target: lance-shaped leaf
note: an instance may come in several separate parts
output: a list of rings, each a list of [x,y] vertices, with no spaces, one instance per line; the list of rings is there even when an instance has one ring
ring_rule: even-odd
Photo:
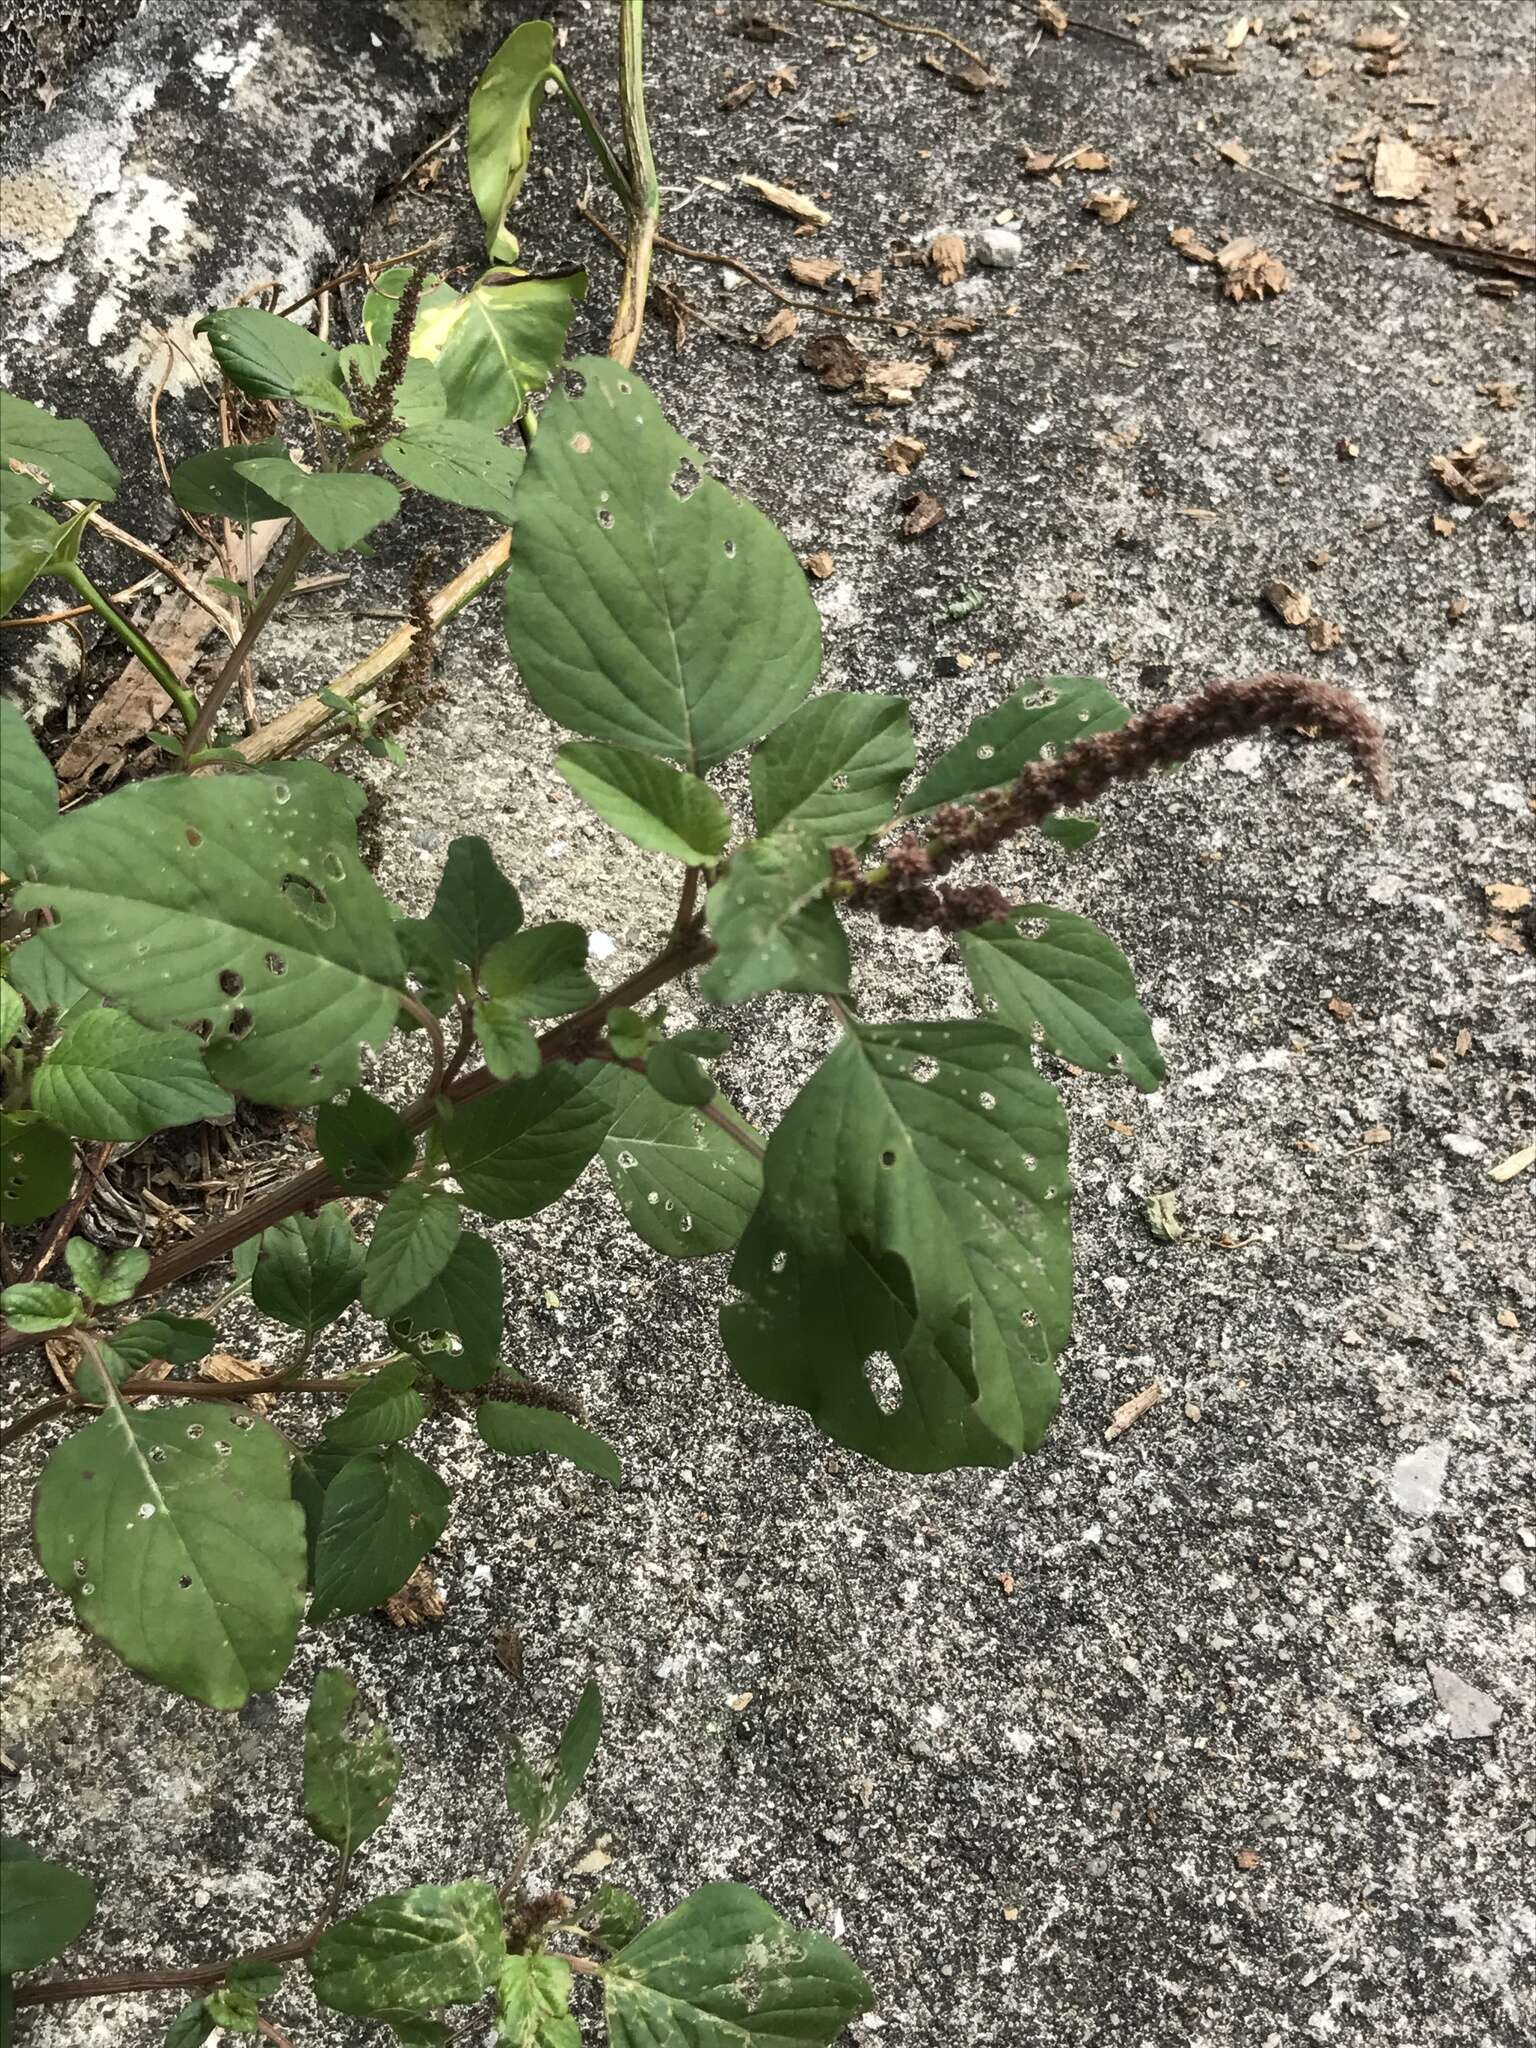
[[[249,528],[258,521],[287,518],[287,508],[259,487],[243,465],[260,461],[289,461],[286,443],[275,437],[260,442],[210,449],[179,464],[171,474],[171,490],[179,506],[200,517],[222,517]]]
[[[486,1215],[507,1221],[532,1215],[562,1195],[597,1153],[618,1106],[619,1072],[610,1063],[587,1061],[576,1067],[550,1063],[529,1080],[505,1085],[487,1099],[464,1106],[440,1126],[444,1151],[468,1205]]]
[[[669,1103],[651,1089],[641,1087],[631,1097],[603,1141],[603,1159],[628,1223],[653,1249],[675,1258],[706,1257],[729,1249],[738,1241],[757,1203],[762,1183],[761,1159],[693,1108]],[[761,1138],[721,1094],[713,1102],[760,1150]]]
[[[215,311],[198,322],[195,331],[205,337],[224,374],[240,389],[255,397],[292,401],[304,407],[348,418],[352,412],[337,351],[295,322],[257,308],[239,307]]]
[[[523,467],[523,449],[502,444],[489,429],[462,420],[445,420],[416,427],[384,444],[380,456],[405,482],[445,502],[482,510],[509,524],[516,514],[515,487]]]
[[[343,1100],[323,1105],[316,1119],[316,1143],[329,1171],[347,1192],[356,1194],[381,1193],[391,1189],[408,1174],[415,1160],[415,1145],[406,1123],[395,1110],[359,1088],[353,1088]]]
[[[258,1311],[311,1337],[334,1322],[357,1298],[364,1272],[364,1252],[340,1203],[327,1203],[312,1217],[299,1213],[262,1232],[251,1278],[251,1298]]]
[[[362,792],[314,764],[301,762],[243,776],[169,777],[124,787],[61,821],[46,835],[37,863],[42,879],[18,893],[21,908],[50,905],[59,919],[27,943],[54,953],[72,973],[150,1025],[209,1023],[216,1032],[206,1058],[214,1080],[263,1102],[298,1104],[325,1098],[356,1079],[358,1046],[385,1038],[397,1013],[402,964],[390,907],[357,855],[355,819]]]
[[[753,753],[751,768],[753,805],[759,835],[767,835],[783,825],[795,825],[806,839],[854,844],[890,820],[901,785],[915,763],[913,742],[906,701],[892,696],[838,694],[819,697],[803,705]]]
[[[666,421],[644,381],[615,362],[583,357],[574,366],[586,381],[582,398],[556,393],[547,406],[520,485],[516,538],[507,580],[506,637],[531,694],[551,719],[585,736],[625,744],[703,772],[784,719],[811,689],[820,661],[820,621],[794,554],[761,512],[706,475],[685,499],[672,486],[682,464],[702,470],[702,458]]]
[[[380,1897],[327,1930],[308,1961],[316,1999],[333,2010],[362,2015],[431,2010],[436,2006],[473,2003],[494,1983],[505,1955],[500,1900],[491,1884],[474,1880],[443,1886],[419,1885],[403,1893]]]
[[[374,1315],[387,1318],[400,1312],[440,1275],[453,1255],[460,1234],[458,1202],[416,1181],[397,1188],[378,1216],[368,1250],[362,1285],[363,1305]]]
[[[37,1552],[50,1579],[74,1604],[76,1615],[134,1669],[213,1707],[232,1709],[276,1683],[288,1665],[302,1612],[305,1557],[302,1513],[291,1497],[287,1447],[272,1427],[241,1409],[199,1402],[152,1412],[115,1406],[55,1447],[39,1483],[36,1516]]]
[[[378,525],[394,517],[401,505],[400,494],[388,480],[365,472],[307,472],[288,459],[242,460],[239,470],[261,491],[293,514],[325,552],[339,552],[354,546]]]
[[[509,1956],[502,1965],[497,1984],[497,2048],[581,2048],[580,2028],[569,2008],[572,1978],[571,1964],[565,1957],[547,1954]]]
[[[826,2048],[858,2014],[873,2006],[872,1991],[862,1974],[838,1946],[820,1933],[792,1928],[756,1892],[736,1884],[708,1884],[630,1942],[604,1969],[605,2004],[612,2048],[655,2048],[659,2042],[686,2042],[692,2048]]]
[[[547,1775],[529,1764],[519,1751],[515,1751],[506,1771],[506,1788],[510,1806],[531,1836],[542,1832],[561,1815],[587,1775],[600,1741],[603,1717],[601,1695],[596,1683],[587,1683],[561,1737],[554,1766]]]
[[[493,1248],[485,1238],[467,1232],[460,1234],[445,1266],[433,1281],[389,1320],[391,1338],[445,1384],[466,1391],[484,1383],[495,1369],[500,1354],[504,1312],[501,1264]]]
[[[712,1001],[731,1005],[774,989],[847,994],[852,970],[847,940],[826,893],[831,877],[823,842],[792,827],[746,844],[733,856],[725,874],[708,890],[707,921],[719,953],[700,979],[700,990]]]
[[[1007,918],[958,935],[963,962],[978,997],[999,1019],[1077,1066],[1095,1072],[1125,1071],[1144,1091],[1158,1088],[1164,1078],[1164,1063],[1137,995],[1130,966],[1117,946],[1091,921],[1048,904],[1029,904]]]
[[[702,780],[631,748],[579,742],[562,747],[555,762],[562,777],[609,825],[639,846],[697,866],[717,860],[730,835],[730,815],[723,803]]]
[[[0,1114],[0,1222],[15,1226],[37,1221],[61,1207],[69,1197],[74,1175],[74,1150],[65,1132],[43,1116],[26,1110]]]
[[[521,23],[498,48],[470,96],[466,145],[471,188],[485,227],[487,257],[493,264],[514,263],[518,256],[518,242],[505,228],[506,216],[521,190],[528,168],[533,123],[553,66],[554,30],[550,22],[537,20]]]
[[[313,1832],[347,1858],[387,1820],[402,1769],[400,1754],[388,1727],[367,1714],[358,1704],[358,1688],[345,1671],[329,1666],[316,1674],[305,1724],[303,1783],[305,1818]]]
[[[561,1412],[508,1400],[483,1402],[478,1414],[479,1434],[491,1449],[508,1456],[528,1456],[546,1453],[562,1457],[579,1468],[618,1485],[623,1475],[618,1457],[606,1442]]]
[[[55,775],[20,711],[7,699],[0,698],[0,873],[14,881],[24,876],[44,835],[57,820],[58,793]],[[27,949],[23,948],[11,962],[12,969]],[[19,980],[16,985],[29,993]]]
[[[66,1022],[60,1035],[49,1047],[32,1080],[33,1105],[76,1137],[128,1142],[174,1126],[230,1113],[235,1106],[227,1093],[208,1078],[200,1041],[185,1031],[147,1028],[123,1011],[82,1005]]]
[[[396,1593],[444,1532],[451,1507],[451,1493],[438,1474],[398,1444],[352,1456],[325,1484],[313,1571],[314,1595],[309,1618],[315,1624],[336,1614],[361,1613]]]
[[[94,1916],[97,1895],[89,1880],[64,1865],[39,1858],[23,1839],[10,1835],[0,1836],[0,1974],[7,1976],[36,1967],[54,1957],[79,1936]]]
[[[502,875],[487,841],[480,836],[462,836],[451,843],[428,922],[440,933],[455,958],[474,970],[492,946],[520,930],[524,913],[516,887]]]
[[[58,418],[41,407],[0,390],[0,439],[5,463],[18,462],[42,473],[52,497],[110,501],[116,494],[120,473],[84,420]]]
[[[1016,1032],[994,1022],[856,1025],[803,1090],[767,1144],[762,1198],[743,1239],[730,1277],[748,1299],[722,1310],[722,1332],[736,1369],[761,1394],[803,1407],[833,1438],[901,1470],[937,1470],[967,1463],[1000,1464],[1039,1443],[1055,1411],[1059,1389],[1052,1359],[1069,1335],[1071,1269],[1066,1128],[1059,1101]],[[868,1369],[886,1359],[888,1384]]]
[[[1050,749],[1057,755],[1075,740],[1122,727],[1130,716],[1129,708],[1095,679],[1055,675],[1030,682],[994,710],[975,721],[963,739],[941,757],[907,796],[901,808],[908,817],[929,811],[943,803],[967,801],[984,791],[1004,785]]]
[[[440,382],[447,417],[495,431],[511,423],[522,410],[528,394],[546,385],[563,355],[567,327],[587,288],[584,272],[520,278],[508,283],[481,283],[465,295],[438,279],[428,279],[410,341],[410,357],[433,364]],[[400,293],[409,273],[400,266],[381,275],[364,302],[363,318],[370,341],[382,347],[389,341]]]

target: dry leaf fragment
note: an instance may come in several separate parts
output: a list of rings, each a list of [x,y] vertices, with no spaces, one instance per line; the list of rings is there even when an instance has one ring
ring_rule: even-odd
[[[1227,242],[1217,253],[1217,263],[1225,278],[1225,295],[1234,300],[1261,299],[1267,294],[1277,294],[1287,289],[1290,281],[1288,272],[1283,264],[1249,237],[1237,237]]]
[[[897,405],[910,403],[916,391],[930,374],[930,364],[907,360],[868,361],[865,366],[863,387],[860,396],[864,401],[878,404]]]
[[[1478,395],[1490,398],[1500,410],[1511,411],[1518,408],[1519,400],[1517,388],[1507,382],[1494,380],[1480,382],[1476,387]]]
[[[416,1627],[441,1619],[446,1611],[446,1605],[429,1567],[423,1562],[417,1566],[403,1586],[382,1603],[383,1613],[396,1628]]]
[[[931,531],[948,517],[943,503],[929,493],[920,491],[902,501],[902,508],[906,515],[902,522],[900,532],[905,539],[917,538]]]
[[[1186,226],[1170,230],[1170,241],[1180,254],[1192,261],[1203,264],[1214,264],[1217,259],[1214,251],[1195,239],[1194,231]]]
[[[1525,531],[1529,529],[1532,523],[1530,515],[1517,508],[1511,508],[1506,514],[1506,521],[1508,525],[1517,531]]]
[[[823,292],[841,273],[842,266],[836,259],[826,258],[819,259],[796,256],[789,259],[786,266],[786,273],[797,283]]]
[[[765,93],[771,98],[776,99],[786,90],[798,90],[799,81],[797,73],[790,67],[784,65],[763,82]]]
[[[1520,932],[1513,926],[1498,921],[1487,927],[1484,935],[1494,944],[1513,953],[1523,954],[1529,950],[1526,941]]]
[[[1111,168],[1112,159],[1098,148],[1084,147],[1061,160],[1061,168],[1087,173],[1101,173]]]
[[[1261,596],[1287,627],[1297,628],[1307,624],[1312,616],[1310,596],[1306,592],[1298,591],[1279,579],[1273,579],[1262,585]]]
[[[798,330],[798,316],[792,308],[782,306],[768,321],[755,337],[757,345],[764,350],[769,350],[791,337]]]
[[[1484,893],[1493,909],[1512,914],[1528,907],[1532,901],[1532,889],[1525,884],[1511,883],[1491,883],[1484,885]]]
[[[1241,142],[1234,139],[1217,144],[1217,153],[1226,160],[1240,167],[1247,168],[1251,161],[1249,151]]]
[[[765,15],[754,13],[742,17],[737,25],[738,33],[748,40],[759,43],[768,43],[789,36],[793,33],[789,27]]]
[[[199,1362],[198,1370],[199,1376],[232,1385],[247,1384],[267,1377],[271,1369],[265,1364],[225,1352],[214,1352]],[[274,1396],[259,1395],[242,1402],[241,1407],[263,1415],[273,1407]]]
[[[1392,1133],[1386,1126],[1376,1125],[1362,1132],[1361,1145],[1370,1146],[1390,1145],[1392,1141]]]
[[[615,1859],[611,1854],[599,1845],[586,1853],[571,1866],[571,1874],[579,1876],[597,1875],[611,1865]]]
[[[854,301],[875,301],[880,298],[883,287],[883,273],[882,268],[876,267],[867,272],[851,279]]]
[[[1003,1572],[997,1575],[998,1583],[1005,1597],[1012,1597],[1015,1590],[1015,1581],[1011,1573]]]
[[[1332,997],[1329,1001],[1327,1006],[1331,1014],[1340,1019],[1346,1021],[1354,1016],[1354,1005],[1346,1000],[1338,997]]]
[[[1192,73],[1207,75],[1230,76],[1237,75],[1241,68],[1236,58],[1230,53],[1217,54],[1204,45],[1169,57],[1166,65],[1167,75],[1180,80]]]
[[[1316,55],[1309,59],[1305,67],[1306,75],[1314,80],[1322,78],[1332,73],[1335,68],[1332,59],[1321,55]]]
[[[1352,46],[1355,50],[1378,55],[1396,55],[1404,46],[1405,38],[1400,31],[1385,27],[1367,27],[1358,31],[1353,40]]]
[[[1336,443],[1336,454],[1339,460],[1353,460],[1359,458],[1359,444],[1341,437]]]
[[[953,233],[944,233],[934,237],[927,250],[927,260],[941,286],[951,286],[965,275],[966,261],[966,247],[962,237]]]
[[[1069,19],[1065,11],[1052,0],[1037,0],[1036,12],[1038,21],[1042,27],[1058,38],[1064,37],[1069,27]]]
[[[717,104],[720,111],[733,112],[745,105],[754,95],[757,89],[757,81],[750,79],[741,82],[724,94]]]
[[[980,96],[998,82],[992,73],[974,60],[968,57],[947,68],[940,67],[946,82],[956,89],[974,96]]]
[[[1114,1411],[1104,1433],[1107,1441],[1113,1441],[1125,1432],[1142,1416],[1166,1397],[1166,1390],[1160,1382],[1154,1381],[1124,1403]]]
[[[906,476],[915,468],[926,452],[926,443],[912,437],[898,436],[885,443],[880,452],[887,468],[899,476]]]
[[[1343,644],[1345,636],[1341,628],[1333,622],[1320,618],[1313,618],[1307,624],[1307,639],[1312,652],[1325,653],[1333,651]]]
[[[817,374],[824,388],[834,391],[847,390],[859,382],[868,366],[868,359],[852,347],[841,330],[830,330],[808,339],[801,353],[800,362]]]
[[[497,1634],[493,1641],[493,1654],[498,1665],[514,1684],[523,1677],[525,1663],[525,1648],[524,1639],[516,1628],[508,1626]]]
[[[1414,201],[1420,198],[1430,181],[1432,173],[1430,163],[1409,143],[1382,136],[1376,143],[1371,189],[1377,198],[1399,201]]]
[[[769,205],[803,223],[814,226],[824,226],[831,223],[832,215],[809,197],[792,189],[751,175],[740,174],[738,182],[753,191]]]
[[[818,581],[828,580],[835,572],[835,561],[833,556],[825,551],[818,551],[801,558],[802,566],[808,574]]]
[[[1484,454],[1486,444],[1481,437],[1473,437],[1448,454],[1436,454],[1430,458],[1430,467],[1448,494],[1458,502],[1471,506],[1481,504],[1486,497],[1513,481],[1514,472],[1509,466]]]
[[[1040,176],[1052,172],[1056,167],[1056,156],[1052,153],[1039,151],[1027,147],[1019,152],[1019,161],[1026,174]]]
[[[1437,514],[1432,517],[1432,527],[1434,532],[1441,537],[1450,537],[1456,532],[1454,519]]]
[[[726,1703],[733,1712],[739,1713],[745,1710],[750,1704],[755,1695],[751,1690],[729,1696]]]
[[[1091,194],[1084,202],[1084,210],[1094,213],[1099,220],[1108,225],[1118,224],[1136,209],[1139,202],[1117,187]]]
[[[1236,1851],[1234,1859],[1236,1866],[1244,1872],[1251,1872],[1259,1868],[1261,1860],[1259,1853],[1251,1848],[1245,1847]]]

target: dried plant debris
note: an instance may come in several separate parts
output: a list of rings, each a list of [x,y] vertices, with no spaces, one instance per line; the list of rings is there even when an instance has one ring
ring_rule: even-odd
[[[916,438],[905,436],[896,436],[884,444],[880,452],[886,467],[899,476],[906,476],[916,467],[926,453],[926,444]]]
[[[799,285],[824,292],[842,273],[843,266],[834,258],[812,258],[797,256],[789,259],[786,265],[786,274]]]
[[[750,101],[757,91],[757,80],[747,79],[731,87],[716,104],[721,112],[735,112]]]
[[[1040,176],[1070,171],[1098,174],[1111,169],[1112,159],[1100,149],[1086,146],[1061,154],[1037,150],[1027,145],[1018,152],[1020,162],[1027,175]]]
[[[903,538],[914,539],[926,534],[945,521],[948,515],[945,507],[939,499],[926,491],[918,491],[901,502],[904,515],[900,530]]]
[[[1307,592],[1297,590],[1280,579],[1272,579],[1262,586],[1261,594],[1265,602],[1287,627],[1297,628],[1306,625],[1312,616],[1311,598]]]
[[[1217,260],[1216,252],[1198,240],[1193,229],[1186,227],[1178,227],[1170,230],[1169,239],[1174,248],[1182,255],[1193,262],[1201,264],[1215,264]]]
[[[1069,26],[1069,17],[1063,8],[1056,4],[1056,0],[1037,0],[1036,17],[1041,27],[1057,38],[1065,37]]]
[[[792,189],[752,175],[740,174],[738,182],[754,192],[769,205],[802,223],[813,226],[825,226],[831,223],[833,216],[811,198]]]
[[[1405,202],[1421,200],[1432,179],[1432,165],[1410,142],[1382,136],[1376,142],[1372,174],[1372,191],[1377,198]]]
[[[781,307],[758,332],[755,338],[757,345],[764,350],[770,350],[794,335],[798,328],[798,316],[791,307]]]
[[[1084,210],[1092,213],[1102,222],[1108,225],[1116,225],[1125,220],[1136,208],[1139,202],[1119,188],[1110,188],[1091,194],[1084,202]]]
[[[835,572],[835,558],[828,552],[821,550],[807,555],[801,558],[802,566],[808,575],[818,581],[828,580]]]
[[[935,236],[928,246],[927,260],[941,286],[955,285],[966,273],[966,246],[962,237],[954,233],[946,232]]]
[[[1225,243],[1217,253],[1216,262],[1223,274],[1225,295],[1235,301],[1256,300],[1283,292],[1289,287],[1290,277],[1285,265],[1249,237],[1237,237]]]
[[[910,403],[917,390],[930,374],[931,365],[911,360],[888,360],[867,362],[862,390],[858,395],[863,401],[885,405],[901,405]]]
[[[861,382],[869,359],[853,346],[841,330],[829,330],[812,336],[805,344],[800,355],[801,364],[815,372],[824,389],[836,392],[849,390]]]
[[[880,267],[876,267],[865,273],[852,277],[850,281],[855,303],[880,300],[883,288],[883,272]]]
[[[1476,388],[1478,395],[1489,399],[1502,411],[1512,411],[1519,408],[1519,388],[1504,381],[1490,380],[1479,383]]]
[[[419,1564],[404,1585],[383,1603],[383,1612],[396,1628],[417,1627],[440,1620],[446,1612],[446,1603],[427,1564]]]
[[[1514,472],[1510,466],[1488,454],[1485,436],[1473,436],[1449,453],[1431,455],[1429,466],[1449,496],[1459,503],[1474,507],[1513,481]]]

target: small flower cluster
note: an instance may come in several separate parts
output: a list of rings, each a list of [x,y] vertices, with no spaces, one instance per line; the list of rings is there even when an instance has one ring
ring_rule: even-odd
[[[1345,745],[1375,796],[1384,801],[1391,787],[1382,732],[1357,699],[1344,690],[1296,674],[1273,673],[1249,681],[1217,683],[1193,698],[1140,713],[1117,731],[1094,735],[1071,744],[1057,761],[1036,761],[1008,785],[981,795],[973,806],[943,805],[933,813],[931,838],[908,836],[893,847],[880,867],[864,872],[848,847],[831,848],[835,895],[891,924],[919,930],[968,928],[1006,915],[1010,906],[1001,892],[989,886],[956,889],[940,880],[958,860],[990,851],[1058,811],[1090,804],[1115,784],[1140,780],[1160,769],[1181,763],[1200,750],[1279,725],[1300,726]]]

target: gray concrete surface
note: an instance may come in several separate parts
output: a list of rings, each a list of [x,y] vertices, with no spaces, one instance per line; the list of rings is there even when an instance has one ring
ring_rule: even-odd
[[[435,1569],[448,1609],[438,1628],[402,1635],[374,1616],[320,1630],[279,1692],[227,1721],[149,1692],[73,1629],[25,1543],[34,1443],[5,1480],[7,1822],[101,1881],[100,1920],[71,1961],[109,1969],[279,1938],[315,1907],[324,1878],[296,1814],[306,1676],[339,1659],[384,1707],[411,1758],[394,1823],[367,1851],[357,1891],[505,1867],[498,1759],[510,1729],[551,1732],[588,1675],[604,1686],[611,1731],[589,1790],[534,1873],[553,1883],[595,1845],[650,1906],[729,1874],[846,1941],[880,2001],[849,2039],[890,2048],[1514,2047],[1533,2024],[1533,1178],[1488,1175],[1534,1134],[1536,1009],[1530,914],[1493,912],[1487,886],[1536,881],[1533,531],[1532,398],[1530,305],[1240,177],[1216,144],[1317,193],[1362,174],[1332,154],[1380,131],[1466,140],[1462,195],[1530,235],[1528,7],[1383,7],[1406,46],[1386,78],[1350,45],[1369,12],[1326,0],[1241,46],[1235,75],[1167,77],[1166,54],[1226,31],[1228,8],[1146,6],[1147,55],[1088,34],[1039,39],[1030,7],[958,5],[943,16],[1007,81],[978,101],[925,70],[918,39],[786,0],[793,38],[759,47],[692,0],[659,10],[648,71],[673,233],[778,272],[794,252],[887,266],[887,305],[985,321],[887,423],[820,389],[788,344],[767,355],[697,326],[681,356],[654,329],[640,365],[714,466],[836,569],[821,586],[830,686],[907,689],[926,759],[1029,674],[1100,673],[1138,705],[1222,676],[1292,665],[1355,687],[1388,728],[1399,780],[1391,809],[1371,809],[1335,756],[1288,735],[1109,801],[1098,847],[1000,857],[996,878],[1098,916],[1131,953],[1170,1062],[1162,1094],[1065,1075],[1077,1182],[1078,1308],[1063,1417],[1041,1455],[1011,1471],[913,1480],[860,1463],[739,1389],[714,1336],[722,1267],[669,1267],[628,1236],[597,1174],[536,1223],[504,1229],[511,1359],[579,1393],[626,1461],[619,1492],[564,1470],[511,1476],[447,1419],[423,1445],[461,1490]],[[556,737],[519,694],[487,604],[444,643],[450,684],[385,793],[383,880],[419,903],[454,831],[484,830],[541,914],[577,916],[614,940],[613,973],[637,963],[670,907],[671,879],[584,816],[551,770]],[[371,645],[415,546],[446,523],[415,508],[378,561],[274,637],[264,682],[270,708]],[[378,163],[367,153],[336,182],[327,232],[381,254],[442,230],[474,258],[460,161],[367,224]],[[733,1092],[769,1124],[830,1042],[815,1004],[778,998],[743,1015]],[[547,121],[520,233],[539,264],[591,253],[596,340],[615,273],[568,205],[585,174],[567,129]],[[860,997],[872,1016],[960,1012],[964,983],[940,940],[860,933]],[[1168,246],[1175,226],[1253,235],[1289,267],[1286,294],[1239,306]],[[1023,261],[945,289],[890,257],[941,228],[970,233],[1015,212]],[[167,2002],[130,1998],[32,2021],[35,2048],[157,2042]],[[1454,508],[1426,463],[1476,434],[1518,474],[1489,504]],[[876,451],[898,429],[929,444],[916,478],[951,514],[922,541],[898,539],[902,482]],[[122,453],[136,430],[134,375],[106,353],[65,363]],[[733,188],[743,171],[822,193],[835,224],[807,243]],[[671,258],[659,267],[713,322],[756,329],[771,302]],[[1345,642],[1319,655],[1259,601],[1271,577],[1304,587]],[[325,17],[354,53],[334,92],[358,125],[370,8]],[[579,75],[599,78],[612,52],[604,9],[564,9]],[[365,2040],[294,1991],[277,2009],[297,2044]],[[1016,150],[1099,147],[1110,173],[1027,178]],[[49,639],[16,663],[34,703],[57,701],[69,648]],[[801,90],[722,114],[723,90],[788,62]],[[153,4],[104,61],[132,69],[174,8]],[[33,294],[101,259],[89,240],[22,274]],[[286,258],[265,212],[238,247],[252,278]],[[1170,1397],[1109,1444],[1112,1410],[1155,1377]],[[94,86],[34,123],[66,151]],[[1173,1190],[1187,1235],[1158,1242],[1143,1204]],[[1116,228],[1081,210],[1112,183],[1140,202]],[[402,169],[442,110],[380,138]],[[473,62],[423,65],[424,92],[459,92]],[[277,135],[293,178],[313,177],[313,136]],[[515,1685],[491,1655],[508,1625],[527,1645]],[[1415,213],[1454,233],[1455,185]],[[442,542],[452,562],[488,531],[468,518]],[[983,602],[958,623],[937,619],[968,589]]]

